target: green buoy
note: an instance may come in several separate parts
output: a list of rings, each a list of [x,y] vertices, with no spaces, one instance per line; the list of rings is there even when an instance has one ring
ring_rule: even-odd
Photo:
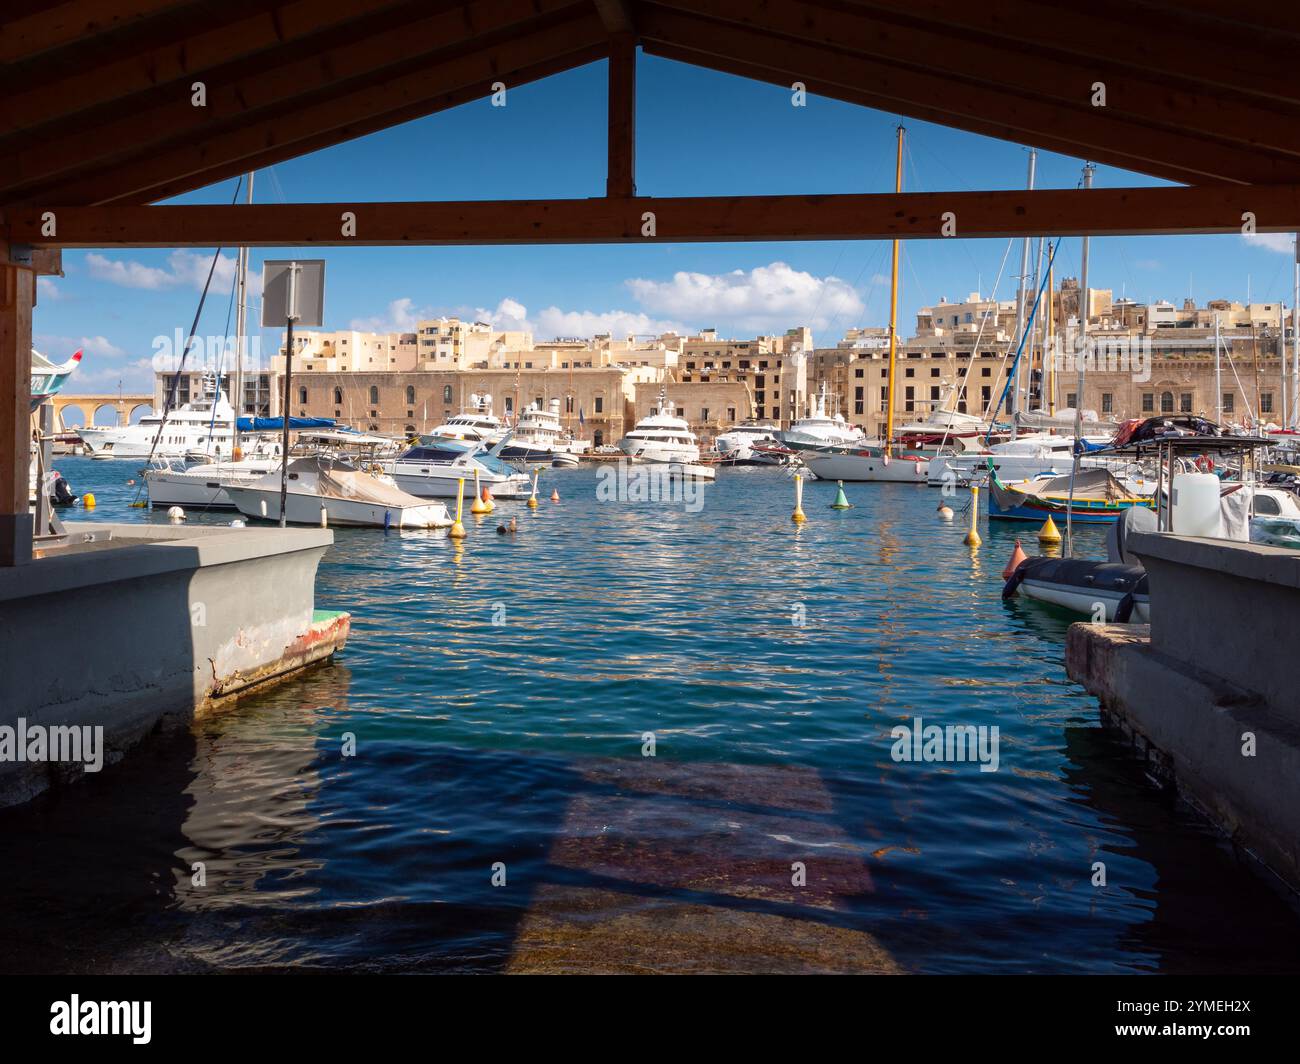
[[[836,509],[847,509],[852,507],[848,501],[843,488],[843,481],[837,481],[838,489],[836,498],[829,508]]]

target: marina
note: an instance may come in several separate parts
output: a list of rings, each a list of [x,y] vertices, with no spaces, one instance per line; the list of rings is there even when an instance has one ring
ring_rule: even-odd
[[[478,1033],[454,994],[479,980],[421,983],[347,975],[892,975],[872,983],[871,1017],[942,1049],[994,1037],[1017,1051],[1140,1043],[1290,1037],[1289,983],[1300,971],[1300,700],[1289,650],[1300,609],[1300,86],[1285,74],[1300,42],[1295,20],[1264,5],[1132,0],[1120,6],[725,0],[353,0],[349,3],[45,0],[0,13],[0,738],[0,972],[26,977],[0,1005],[9,1050],[108,1039],[183,1053],[219,1013],[219,1033],[276,1055],[424,1037],[440,1007],[453,1034]],[[531,983],[515,1031],[560,1014]]]
[[[1070,615],[1036,603],[1002,603],[1000,570],[1018,533],[1009,523],[980,523],[985,545],[973,556],[957,523],[935,519],[936,494],[901,485],[845,485],[853,509],[833,511],[834,483],[806,487],[807,523],[790,529],[791,482],[778,470],[736,468],[705,487],[705,507],[597,502],[597,466],[545,474],[563,501],[499,503],[494,515],[471,521],[463,547],[435,533],[340,528],[319,569],[317,604],[353,613],[349,645],[333,664],[178,732],[152,738],[116,770],[58,797],[0,813],[10,861],[25,853],[32,872],[3,886],[5,968],[98,971],[370,967],[376,971],[635,970],[646,962],[638,929],[671,904],[680,922],[661,962],[677,969],[1128,972],[1295,971],[1300,939],[1293,908],[1194,811],[1149,786],[1140,761],[1102,725],[1094,699],[1061,672]],[[1000,771],[939,763],[892,766],[892,727],[916,719],[1000,726]],[[128,508],[132,492],[106,464],[71,458],[66,473],[114,519],[168,527],[166,514]],[[46,924],[31,909],[73,855],[102,874],[76,880],[65,907]],[[107,911],[103,929],[51,950],[48,932],[67,914]],[[825,869],[815,896],[794,895],[779,872],[797,859]],[[495,894],[482,870],[504,860],[515,886]],[[212,890],[192,889],[188,863],[205,859]],[[1107,891],[1086,886],[1095,860],[1113,869]],[[1081,550],[1104,557],[1103,532],[1082,529]],[[32,847],[35,835],[57,829],[67,848]],[[502,513],[519,517],[517,536],[493,533]],[[428,637],[432,590],[445,621]],[[337,756],[347,732],[357,736],[358,757]],[[565,559],[581,555],[586,576],[576,582]],[[654,759],[641,756],[645,732],[659,739]],[[626,928],[618,938],[591,935],[593,925]],[[188,521],[222,527],[230,518],[213,514]]]

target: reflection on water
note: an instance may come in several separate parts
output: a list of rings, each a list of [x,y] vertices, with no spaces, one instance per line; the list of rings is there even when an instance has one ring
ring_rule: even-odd
[[[0,814],[0,965],[6,970],[312,969],[554,971],[733,970],[1106,971],[1293,970],[1300,967],[1296,915],[1184,809],[1153,790],[1098,726],[1095,703],[1065,678],[1060,660],[1068,615],[1030,603],[1002,604],[1000,571],[1018,534],[1033,553],[1033,528],[992,522],[976,555],[963,545],[964,521],[939,522],[933,492],[905,485],[847,485],[854,510],[829,510],[834,485],[809,485],[806,526],[791,526],[792,483],[772,470],[724,470],[699,511],[596,502],[592,471],[547,473],[564,499],[534,511],[504,501],[462,547],[430,535],[341,530],[318,575],[318,604],[354,611],[353,639],[338,662],[188,728],[154,736],[132,759],[84,785]],[[1000,727],[1001,771],[890,760],[890,727],[913,719]],[[124,463],[60,462],[76,489],[97,491],[100,519],[158,520],[125,508]],[[496,521],[517,513],[518,536],[496,536]],[[1106,863],[1108,887],[1090,885],[1095,861]],[[1089,529],[1081,540],[1100,555],[1101,534]]]

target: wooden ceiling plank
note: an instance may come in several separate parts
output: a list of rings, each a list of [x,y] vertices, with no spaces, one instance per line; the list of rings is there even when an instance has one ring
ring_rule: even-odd
[[[1074,144],[1071,154],[1106,162],[1123,157],[1122,167],[1162,177],[1175,168],[1197,182],[1286,183],[1300,175],[1294,160],[1222,145],[1211,140],[1138,125],[1106,114],[1105,109],[1086,107],[1073,109],[978,85],[950,81],[941,75],[897,66],[772,37],[734,26],[726,27],[661,7],[642,7],[637,18],[644,49],[655,52],[660,44],[678,48],[678,55],[694,55],[696,64],[721,69],[729,59],[772,74],[762,80],[790,85],[796,79],[831,97],[844,98],[841,88],[869,94],[885,102],[884,109],[918,117],[916,108],[943,110],[945,125],[969,129],[994,123],[1015,131],[1015,141],[1043,147],[1047,138]]]
[[[469,52],[475,41],[465,39],[465,7],[444,11],[312,54],[290,47],[271,55],[258,71],[236,80],[224,81],[219,69],[206,76],[206,106],[193,106],[189,85],[182,85],[164,102],[147,109],[133,109],[114,120],[96,123],[78,135],[31,142],[18,149],[0,141],[0,185],[0,189],[30,186],[85,168],[152,152],[153,146],[186,136],[204,139],[262,109],[280,106],[349,81],[388,81],[394,64],[400,62],[422,74],[423,61],[416,42],[424,41],[433,46],[426,62],[431,66],[456,63],[458,48]],[[561,12],[572,7],[572,0],[496,0],[478,9],[473,22],[478,33],[488,35],[516,29],[543,13]],[[598,25],[594,12],[581,17]]]
[[[92,65],[81,63],[53,66],[36,79],[28,77],[0,99],[0,136],[35,127],[82,110],[150,90],[179,79],[185,79],[255,53],[302,40],[325,28],[343,24],[394,6],[399,0],[299,0],[252,13],[186,35],[179,29],[166,43],[153,43],[139,51],[109,51]]]
[[[1097,84],[1105,86],[1105,113],[1130,118],[1145,125],[1180,132],[1190,129],[1251,150],[1261,148],[1300,159],[1300,112],[1256,106],[1232,96],[1151,82],[1122,69],[1087,61],[1067,60],[1022,47],[987,43],[979,37],[954,33],[950,27],[930,29],[902,21],[794,0],[653,0],[659,6],[858,55],[934,71],[1037,99],[1092,108]]]
[[[551,73],[589,61],[590,54],[606,55],[607,37],[594,12],[466,54],[449,63],[431,65],[377,85],[371,85],[342,96],[321,99],[266,120],[241,124],[197,141],[182,141],[120,166],[74,173],[66,182],[29,188],[3,197],[3,202],[28,201],[37,198],[49,201],[99,203],[127,200],[166,184],[175,187],[201,187],[221,178],[211,175],[241,172],[252,159],[284,160],[358,135],[358,128],[369,132],[488,94],[499,79],[508,85],[517,72],[547,65]],[[455,101],[440,106],[438,101],[450,98]]]
[[[190,5],[193,0],[73,0],[32,12],[25,12],[16,4],[4,22],[4,31],[0,36],[0,62],[14,62],[24,57],[35,55],[143,21],[162,12],[180,9]]]
[[[1146,11],[1130,0],[1113,9],[1098,1],[1064,10],[1058,5],[1037,0],[983,0],[978,4],[957,4],[949,0],[834,0],[839,7],[870,14],[901,17],[966,37],[1005,40],[1027,48],[1072,55],[1082,62],[1093,62],[1104,68],[1124,67],[1148,78],[1160,77],[1174,84],[1207,86],[1274,100],[1290,107],[1300,103],[1300,81],[1277,75],[1293,63],[1294,42],[1283,35],[1250,33],[1243,23],[1236,35],[1229,26],[1212,35],[1197,19]]]

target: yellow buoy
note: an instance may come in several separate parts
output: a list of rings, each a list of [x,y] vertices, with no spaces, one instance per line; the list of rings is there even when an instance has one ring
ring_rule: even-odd
[[[805,522],[807,519],[802,507],[802,477],[797,473],[794,478],[795,484],[795,508],[792,514],[792,521],[797,524]]]
[[[456,518],[448,533],[449,538],[457,540],[462,539],[467,535],[462,522],[463,506],[464,478],[459,478],[458,483]]]
[[[486,503],[483,499],[479,485],[479,470],[475,467],[474,474],[475,487],[474,492],[474,498],[469,509],[471,513],[478,516],[484,515],[490,512]]]
[[[87,493],[82,496],[83,507],[86,509],[94,509],[96,505],[96,500],[94,494],[91,493]]]
[[[965,543],[973,548],[978,548],[982,541],[977,530],[978,512],[978,501],[979,489],[977,485],[971,485],[971,518],[969,530],[964,540]]]
[[[1055,525],[1050,514],[1038,534],[1038,539],[1040,543],[1048,543],[1059,544],[1062,539],[1059,531]]]
[[[537,492],[538,478],[540,473],[540,469],[534,469],[533,478],[532,491],[526,505],[531,509],[536,509],[539,505],[537,497]]]

